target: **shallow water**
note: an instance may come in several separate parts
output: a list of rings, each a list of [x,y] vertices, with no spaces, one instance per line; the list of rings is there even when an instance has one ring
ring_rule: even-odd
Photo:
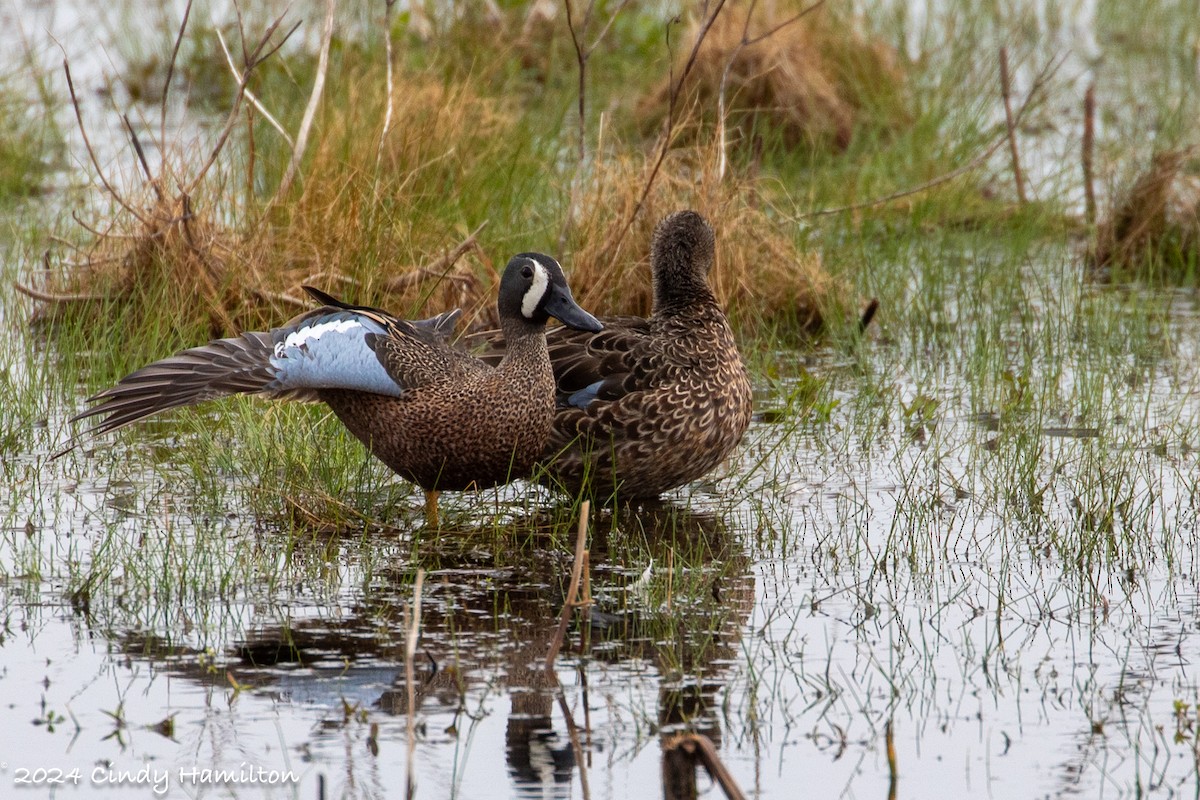
[[[320,535],[304,542],[260,526],[236,504],[235,476],[227,516],[214,517],[169,465],[96,480],[96,457],[46,464],[43,453],[27,454],[38,496],[14,500],[3,542],[4,670],[0,690],[8,719],[3,776],[14,783],[59,768],[81,787],[59,789],[58,797],[106,784],[110,796],[149,796],[160,779],[175,797],[200,794],[206,769],[231,771],[236,796],[393,796],[408,777],[403,623],[414,568],[427,566],[416,674],[415,781],[423,796],[584,796],[634,798],[660,793],[664,741],[681,729],[711,736],[735,780],[752,796],[791,797],[802,780],[823,797],[888,793],[890,776],[884,730],[893,729],[898,796],[1173,796],[1196,793],[1197,614],[1194,453],[1143,449],[1131,458],[1139,475],[1130,496],[1147,505],[1127,558],[1074,568],[1054,537],[1080,524],[1071,502],[1078,476],[1058,476],[1037,522],[995,515],[984,445],[997,425],[953,408],[961,389],[951,378],[920,389],[946,401],[921,440],[900,426],[865,445],[848,395],[829,423],[798,428],[757,422],[725,482],[672,500],[689,507],[598,515],[593,519],[592,582],[600,610],[583,648],[576,629],[557,665],[563,704],[540,668],[559,609],[570,554],[536,532],[542,523],[523,516],[525,487],[506,489],[499,502],[513,505],[498,546],[494,527],[440,533]],[[1084,463],[1085,452],[1145,434],[1142,420],[1096,435],[1043,435],[1047,463]],[[122,542],[134,567],[72,597],[100,542]],[[277,583],[224,565],[220,547],[282,551]],[[1172,377],[1147,390],[1148,420],[1177,417],[1179,383]],[[161,596],[177,583],[152,573],[183,566],[211,596]],[[894,370],[900,392],[917,392],[892,365],[898,349],[875,342],[864,357],[879,370]],[[495,512],[491,495],[449,501],[468,518]],[[808,367],[835,380],[851,379],[844,357],[832,355]],[[1188,311],[1170,321],[1192,337],[1196,316]],[[672,548],[682,565],[665,586]],[[653,557],[656,571],[644,588],[638,580]],[[126,458],[141,458],[135,434]]]
[[[225,405],[107,439],[95,450],[51,462],[72,407],[4,421],[21,445],[4,449],[0,564],[0,794],[65,797],[398,797],[410,775],[408,723],[416,729],[410,769],[419,797],[664,797],[664,746],[679,731],[704,733],[749,797],[1196,797],[1200,792],[1200,719],[1197,530],[1198,319],[1193,296],[1082,284],[1069,248],[992,254],[969,234],[879,259],[912,279],[888,293],[876,328],[854,349],[777,354],[779,380],[758,378],[760,419],[720,479],[671,496],[666,507],[592,516],[591,589],[597,601],[587,625],[574,625],[555,666],[562,693],[541,667],[562,605],[572,538],[547,522],[570,514],[540,489],[519,484],[492,494],[448,496],[449,529],[432,535],[408,513],[384,520],[383,530],[310,531],[257,517],[247,495],[263,477],[232,433],[247,406]],[[17,391],[37,391],[44,369],[27,337],[2,338],[0,364]],[[411,716],[403,653],[416,568],[426,569]],[[1160,311],[1146,343],[1107,352],[1092,327],[1124,325],[1147,309]],[[170,457],[214,435],[230,456],[199,476]],[[972,359],[996,357],[1014,375],[1009,395],[972,384]],[[785,399],[812,379],[831,387],[824,416]],[[6,296],[0,320],[24,320],[30,307]],[[942,284],[928,277],[942,262],[960,269]],[[1007,270],[1021,287],[992,287],[990,276]],[[1028,405],[1022,375],[1049,395]],[[721,796],[701,774],[699,790]]]

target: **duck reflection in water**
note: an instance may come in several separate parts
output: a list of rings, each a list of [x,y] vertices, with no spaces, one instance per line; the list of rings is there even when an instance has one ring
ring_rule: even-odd
[[[603,786],[617,765],[648,752],[634,736],[666,736],[698,730],[719,743],[722,739],[717,708],[729,665],[739,660],[741,636],[754,602],[754,579],[744,542],[720,517],[659,504],[639,509],[597,510],[589,522],[591,590],[597,604],[578,615],[556,663],[566,702],[558,702],[559,682],[544,669],[571,566],[572,510],[556,509],[496,526],[458,532],[445,530],[437,542],[423,542],[414,562],[397,563],[373,571],[369,587],[342,601],[335,621],[326,615],[282,625],[261,619],[247,626],[257,631],[229,653],[239,683],[255,686],[256,695],[328,709],[326,722],[313,729],[311,749],[332,736],[352,736],[360,717],[345,711],[357,707],[382,729],[371,753],[346,762],[347,780],[377,780],[390,768],[373,753],[405,747],[403,732],[385,719],[419,713],[417,763],[439,758],[462,774],[482,774],[491,759],[504,758],[511,784],[504,796],[571,797],[576,777]],[[414,704],[410,709],[404,669],[404,611],[412,601],[412,573],[418,565],[426,569],[415,671]],[[394,547],[394,533],[385,544],[357,534],[312,541],[312,558],[341,571],[366,557],[355,548]],[[211,655],[188,656],[178,647],[147,647],[144,642],[129,647],[130,656],[155,659],[169,653],[168,671],[211,685]],[[499,742],[494,696],[497,687],[508,695],[502,754],[483,745]],[[651,558],[656,567],[650,581],[638,580]],[[604,696],[588,686],[603,672]],[[621,742],[621,754],[603,752],[608,742]],[[292,561],[306,559],[302,543]]]

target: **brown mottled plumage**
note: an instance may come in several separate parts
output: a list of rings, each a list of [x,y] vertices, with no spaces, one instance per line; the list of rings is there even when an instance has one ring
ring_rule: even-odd
[[[188,350],[140,369],[91,399],[96,404],[76,417],[105,416],[89,433],[110,431],[162,410],[238,393],[321,400],[329,405],[349,430],[391,469],[429,491],[491,486],[526,476],[547,444],[555,405],[553,380],[544,334],[548,317],[595,331],[601,324],[574,303],[560,266],[550,257],[533,253],[514,256],[503,274],[497,305],[508,352],[495,367],[447,344],[457,311],[419,322],[406,322],[376,309],[347,305],[317,290],[308,290],[323,305],[268,333],[248,333]]]
[[[348,430],[392,470],[427,490],[458,490],[491,487],[528,475],[549,438],[549,423],[554,413],[554,383],[542,336],[510,336],[507,351],[513,355],[494,369],[459,350],[441,349],[449,357],[416,388],[399,397],[338,389],[319,390],[318,398],[329,405]],[[390,341],[391,350],[382,358],[389,372],[421,360]]]
[[[560,484],[574,493],[586,487],[596,494],[615,494],[622,499],[651,497],[699,478],[720,464],[738,444],[749,425],[752,408],[751,383],[728,322],[706,280],[716,255],[713,232],[700,214],[682,210],[661,221],[654,233],[651,256],[654,290],[652,317],[603,317],[604,329],[594,333],[557,328],[546,333],[558,391],[558,408],[544,462],[546,484]]]

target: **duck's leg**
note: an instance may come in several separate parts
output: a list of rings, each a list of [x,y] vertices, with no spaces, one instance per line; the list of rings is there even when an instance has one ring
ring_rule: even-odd
[[[438,500],[440,492],[436,490],[425,490],[425,511],[426,523],[431,527],[440,527],[439,521],[438,504]]]

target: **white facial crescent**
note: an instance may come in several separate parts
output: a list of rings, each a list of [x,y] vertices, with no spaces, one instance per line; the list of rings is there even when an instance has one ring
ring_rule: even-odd
[[[521,310],[525,318],[532,319],[534,312],[548,289],[549,283],[549,276],[547,271],[538,261],[530,260],[534,270],[532,283],[525,293],[522,301]]]

